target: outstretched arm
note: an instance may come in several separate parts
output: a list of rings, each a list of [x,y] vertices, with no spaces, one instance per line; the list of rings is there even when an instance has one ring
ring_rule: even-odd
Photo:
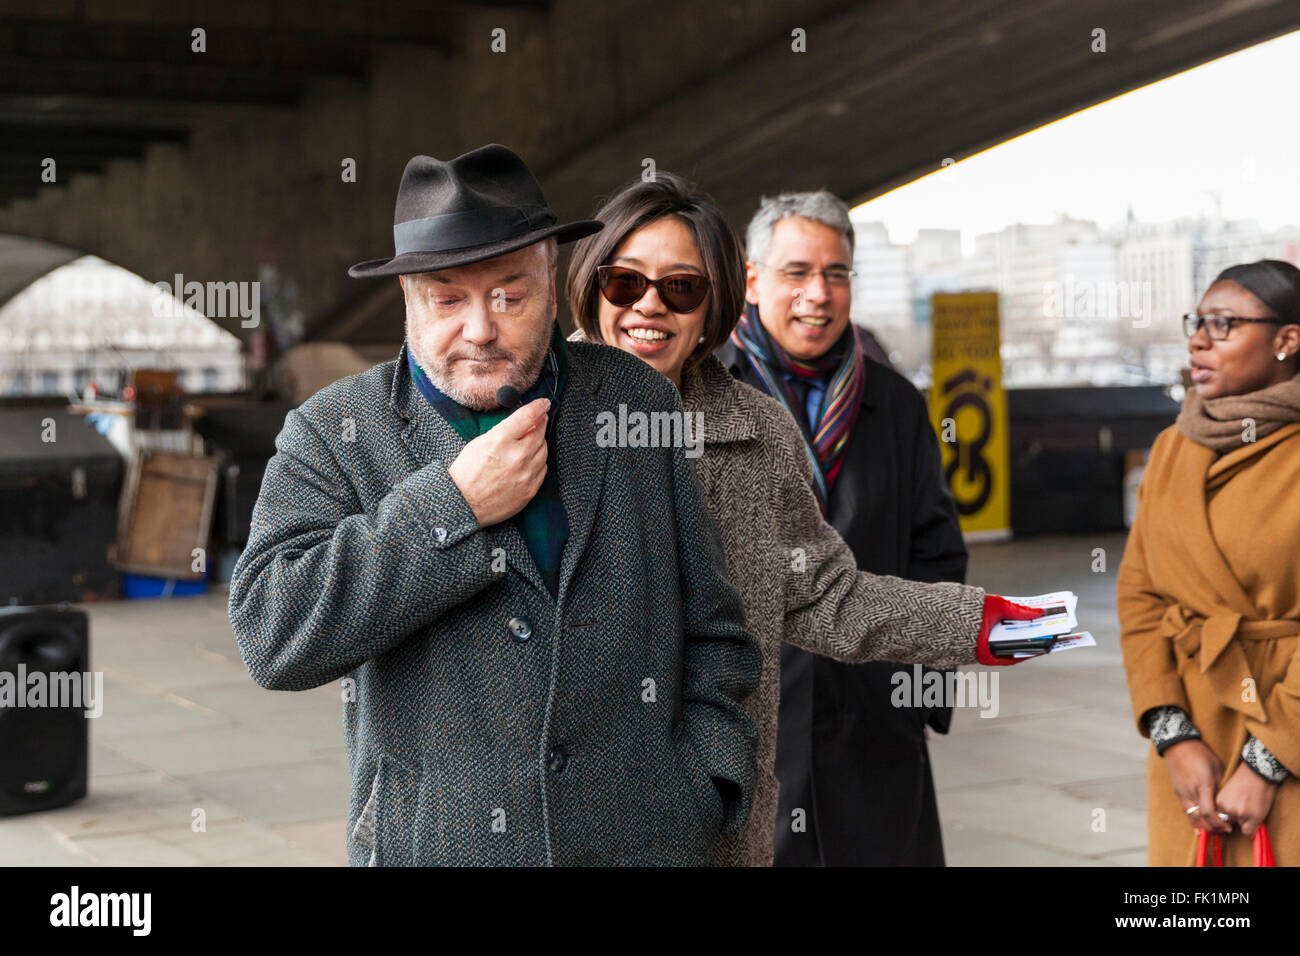
[[[781,438],[769,442],[775,456],[772,512],[783,522],[782,537],[788,550],[784,640],[809,651],[847,662],[888,660],[944,667],[977,662],[976,646],[982,620],[985,594],[982,589],[953,583],[925,583],[860,571],[851,549],[823,517],[811,489],[811,466],[805,454],[793,454],[801,440],[794,422],[777,419],[772,413]]]

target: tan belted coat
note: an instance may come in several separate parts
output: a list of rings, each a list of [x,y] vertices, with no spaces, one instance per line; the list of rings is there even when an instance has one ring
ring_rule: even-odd
[[[1300,657],[1296,657],[1300,624],[1300,424],[1290,424],[1264,438],[1219,456],[1170,427],[1157,438],[1139,492],[1139,508],[1117,579],[1122,648],[1135,715],[1142,733],[1141,716],[1151,707],[1173,704],[1184,709],[1223,763],[1226,781],[1237,767],[1247,734],[1252,734],[1293,773],[1300,773]],[[1158,866],[1185,866],[1193,863],[1196,831],[1189,824],[1163,763],[1152,748],[1148,762],[1149,863]],[[1291,775],[1279,787],[1267,822],[1277,865],[1300,865],[1300,779]],[[1236,832],[1224,841],[1224,866],[1252,866],[1251,841]]]

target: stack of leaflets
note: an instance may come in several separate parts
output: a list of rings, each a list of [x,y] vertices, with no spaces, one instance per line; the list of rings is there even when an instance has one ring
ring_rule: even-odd
[[[1072,591],[1059,591],[1036,596],[1004,598],[1014,603],[1043,609],[1043,616],[1033,620],[1004,620],[993,625],[989,638],[989,650],[997,656],[1025,657],[1095,645],[1095,640],[1089,632],[1073,632],[1078,623],[1076,617],[1077,597]]]

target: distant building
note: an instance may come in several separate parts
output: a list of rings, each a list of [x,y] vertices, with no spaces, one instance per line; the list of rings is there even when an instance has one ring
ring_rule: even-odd
[[[1222,270],[1232,265],[1267,258],[1280,258],[1300,265],[1300,229],[1288,229],[1266,234],[1254,221],[1213,221],[1199,224],[1200,228],[1193,232],[1193,276],[1195,295],[1199,297]],[[1183,312],[1195,305],[1194,300]]]
[[[855,220],[854,277],[851,316],[854,324],[869,330],[891,362],[906,365],[910,359],[908,344],[914,336],[910,302],[911,278],[907,260],[907,248],[891,243],[885,226],[879,222]]]
[[[1043,357],[1048,356],[1060,329],[1061,316],[1052,314],[1045,308],[1053,283],[1063,283],[1062,249],[1069,244],[1096,242],[1100,235],[1095,223],[1062,217],[1058,222],[1044,225],[1014,224],[994,233],[977,236],[975,242],[976,254],[992,267],[992,274],[982,283],[996,289],[1002,296],[1003,341]]]
[[[1142,321],[1146,308],[1140,288],[1120,283],[1117,279],[1115,246],[1104,241],[1084,241],[1062,246],[1057,252],[1057,276],[1045,286],[1042,310],[1045,317],[1056,320],[1055,334],[1049,348],[1055,375],[1070,381],[1097,377],[1098,364],[1117,361],[1116,346],[1118,329],[1124,323]],[[1113,377],[1119,370],[1106,369],[1106,377]]]
[[[1142,228],[1131,226],[1116,239],[1117,271],[1121,281],[1137,283],[1149,291],[1151,301],[1150,332],[1148,337],[1153,340],[1178,340],[1183,334],[1176,318],[1194,307],[1199,292],[1194,273],[1194,237],[1188,233],[1174,228],[1148,227]]]
[[[0,395],[81,395],[89,382],[96,382],[103,393],[118,393],[130,370],[143,367],[177,369],[183,389],[190,392],[236,391],[244,387],[244,364],[240,340],[195,310],[172,298],[160,304],[158,289],[140,276],[93,256],[83,256],[50,271],[0,306]]]
[[[852,304],[852,315],[855,321],[882,332],[896,331],[905,328],[910,321],[911,275],[908,264],[908,251],[905,247],[888,244],[857,247],[854,266],[857,273]],[[865,277],[868,281],[860,282],[856,280]]]
[[[880,333],[897,365],[920,386],[930,381],[930,295],[937,291],[992,290],[1001,294],[1003,375],[1009,386],[1084,384],[1169,384],[1177,381],[1186,361],[1186,340],[1179,321],[1223,267],[1264,258],[1280,258],[1300,265],[1300,228],[1266,232],[1255,223],[1196,218],[1160,224],[1140,223],[1131,216],[1120,227],[1102,232],[1094,222],[1063,217],[1049,224],[1017,224],[974,238],[974,254],[964,254],[958,230],[921,229],[912,245],[891,244],[884,223],[854,220],[858,238],[853,318]]]

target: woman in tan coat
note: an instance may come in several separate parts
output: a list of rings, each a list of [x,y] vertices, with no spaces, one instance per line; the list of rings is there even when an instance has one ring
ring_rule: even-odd
[[[1193,383],[1176,424],[1157,437],[1139,492],[1139,508],[1117,579],[1124,659],[1138,730],[1154,742],[1148,763],[1149,863],[1180,867],[1193,864],[1199,828],[1220,834],[1224,865],[1252,865],[1252,835],[1266,821],[1277,865],[1300,865],[1300,757],[1300,448],[1300,273],[1285,262],[1266,260],[1225,270],[1207,290],[1195,313],[1185,316]]]
[[[852,551],[823,518],[812,489],[812,472],[797,423],[776,400],[734,379],[711,351],[728,338],[743,309],[745,267],[739,239],[715,205],[682,178],[661,171],[653,183],[637,182],[610,199],[594,216],[606,224],[601,232],[576,244],[567,279],[567,296],[582,338],[614,345],[643,359],[678,385],[685,411],[702,430],[695,468],[723,542],[728,574],[744,602],[747,626],[762,648],[763,664],[759,687],[745,703],[758,730],[758,781],[753,809],[743,831],[717,848],[718,862],[732,865],[771,865],[778,787],[774,772],[781,641],[845,661],[889,660],[949,667],[967,663],[1008,664],[1016,661],[988,655],[987,634],[996,619],[1039,615],[976,588],[953,583],[928,584],[859,572]],[[903,707],[913,702],[900,693]]]

